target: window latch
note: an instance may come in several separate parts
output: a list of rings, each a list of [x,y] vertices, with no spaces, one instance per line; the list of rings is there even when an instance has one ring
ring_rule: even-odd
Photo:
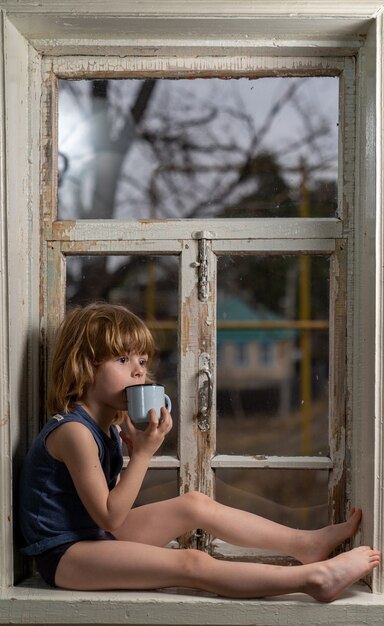
[[[210,356],[204,353],[200,358],[204,358],[205,364],[199,371],[199,375],[204,375],[206,379],[200,389],[199,397],[200,407],[197,417],[198,423],[198,427],[201,432],[205,432],[210,429],[210,425],[209,421],[212,409],[213,389],[213,380],[210,368]]]
[[[215,234],[209,231],[201,231],[193,233],[193,237],[198,240],[198,260],[193,265],[198,271],[198,296],[200,301],[205,302],[208,300],[210,293],[209,285],[208,266],[207,240],[214,238]]]

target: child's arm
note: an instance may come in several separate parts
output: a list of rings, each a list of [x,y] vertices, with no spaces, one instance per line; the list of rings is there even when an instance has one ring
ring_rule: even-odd
[[[105,530],[114,531],[122,525],[138,494],[148,467],[150,459],[163,442],[165,435],[171,428],[172,420],[169,412],[163,409],[162,418],[159,422],[153,413],[148,428],[144,431],[139,431],[135,429],[128,418],[126,422],[131,444],[131,460],[116,486],[110,492],[98,457],[98,447],[90,431],[84,425],[74,422],[64,424],[53,432],[47,440],[48,451],[59,460],[65,463],[71,476],[78,494],[88,512],[97,525]]]

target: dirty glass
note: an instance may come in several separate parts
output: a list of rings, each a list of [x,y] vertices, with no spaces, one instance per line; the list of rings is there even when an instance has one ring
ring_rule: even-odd
[[[337,215],[338,103],[338,77],[275,77],[252,79],[146,79],[59,81],[58,140],[58,219],[132,219],[294,217],[328,217]],[[308,200],[303,202],[301,190],[304,186]]]
[[[174,427],[157,454],[176,456],[177,446],[179,408],[177,378],[177,322],[179,314],[178,307],[178,282],[179,262],[178,257],[165,255],[153,256],[112,256],[69,256],[66,261],[67,273],[67,280],[66,296],[67,308],[78,305],[84,305],[96,301],[105,301],[126,306],[146,322],[154,335],[157,351],[152,370],[155,380],[165,386],[167,394],[171,397]]]
[[[329,257],[300,255],[284,256],[263,256],[235,255],[218,257],[217,336],[217,452],[223,454],[274,455],[280,456],[328,455],[328,371],[329,349]]]
[[[178,488],[178,471],[170,469],[149,469],[146,474],[141,488],[137,498],[133,506],[140,506],[154,502],[157,502],[173,498],[179,495]]]
[[[216,498],[221,503],[260,515],[279,523],[292,527],[306,529],[314,529],[328,524],[328,471],[288,469],[259,469],[255,470],[235,469],[221,469],[216,471]]]

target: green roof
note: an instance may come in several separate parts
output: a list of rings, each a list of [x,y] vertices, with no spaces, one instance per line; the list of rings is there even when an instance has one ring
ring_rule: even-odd
[[[217,312],[217,321],[252,321],[279,320],[284,321],[283,317],[279,316],[263,306],[253,308],[247,304],[244,300],[234,297],[226,297],[218,301]],[[218,329],[217,338],[218,345],[228,342],[235,343],[247,343],[255,341],[263,343],[267,343],[285,341],[294,339],[297,335],[297,331],[294,329],[275,328],[277,329]]]

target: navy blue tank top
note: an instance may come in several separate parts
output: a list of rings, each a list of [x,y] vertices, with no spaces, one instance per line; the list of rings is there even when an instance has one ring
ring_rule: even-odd
[[[45,444],[47,436],[55,429],[68,422],[79,422],[90,430],[98,446],[100,462],[110,491],[115,486],[117,478],[121,471],[123,462],[120,437],[116,426],[111,426],[109,437],[81,406],[77,405],[72,413],[55,415],[44,427],[34,442],[25,459],[21,473],[19,493],[19,521],[24,543],[20,550],[25,554],[34,556],[54,547],[71,541],[107,538],[111,535],[97,526],[86,510],[77,493],[69,472],[64,463],[55,459],[49,454]]]

